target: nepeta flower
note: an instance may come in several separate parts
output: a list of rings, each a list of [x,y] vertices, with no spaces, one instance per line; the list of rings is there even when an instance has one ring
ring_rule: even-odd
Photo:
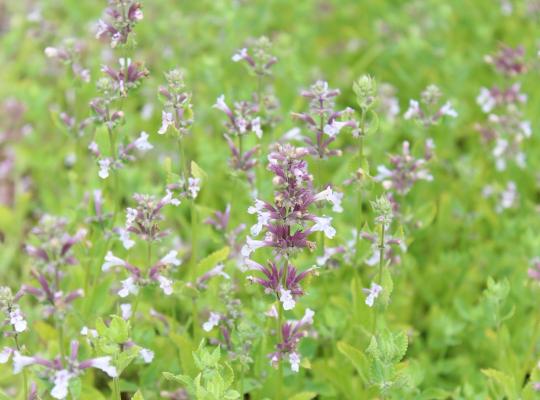
[[[112,364],[112,357],[108,356],[89,359],[81,361],[78,358],[79,342],[75,340],[71,342],[71,352],[69,356],[64,359],[58,357],[51,361],[35,356],[24,356],[14,349],[6,358],[6,349],[2,352],[3,356],[0,358],[0,362],[7,362],[10,355],[13,355],[13,371],[15,374],[19,373],[25,368],[34,365],[46,368],[45,369],[46,376],[53,386],[50,393],[53,398],[58,399],[65,399],[68,395],[68,389],[70,381],[83,374],[86,369],[91,368],[98,369],[104,372],[111,377],[118,377],[117,368]]]
[[[411,99],[409,103],[409,107],[404,114],[404,119],[414,119],[421,123],[426,127],[436,124],[445,116],[456,118],[458,115],[451,102],[448,101],[441,105],[440,101],[442,94],[439,88],[435,85],[429,85],[421,94],[421,102]]]
[[[173,69],[165,74],[167,86],[160,86],[159,91],[160,98],[164,106],[162,113],[162,125],[158,132],[159,134],[163,134],[167,132],[172,127],[178,135],[182,136],[188,134],[193,122],[193,112],[191,100],[192,94],[186,90],[186,86],[184,80],[184,75],[182,71],[178,69]]]
[[[396,265],[400,263],[401,259],[400,255],[396,252],[392,246],[397,246],[404,253],[407,249],[405,242],[386,233],[384,243],[383,259],[391,265]],[[369,266],[375,266],[379,263],[380,253],[380,245],[378,236],[367,232],[361,232],[360,234],[362,239],[368,240],[371,244],[371,255],[364,262]],[[388,226],[390,224],[384,224]]]
[[[419,180],[430,181],[434,179],[427,169],[426,164],[432,157],[434,145],[432,139],[427,139],[425,147],[425,153],[424,158],[415,158],[411,155],[409,142],[403,142],[402,151],[402,155],[390,155],[390,161],[391,167],[389,168],[383,165],[378,166],[378,173],[374,180],[382,182],[383,187],[387,190],[391,190],[401,195],[405,195],[412,187],[415,182]]]
[[[74,77],[75,77],[86,83],[90,81],[90,71],[82,66],[81,61],[82,55],[84,48],[84,43],[74,39],[65,39],[61,45],[56,47],[46,47],[44,51],[45,55],[49,58],[59,60],[64,64],[70,66]]]
[[[309,130],[315,134],[315,140],[309,137],[304,137],[304,140],[308,147],[310,154],[322,158],[341,155],[341,151],[337,150],[331,150],[329,147],[331,143],[335,141],[336,137],[342,129],[347,127],[351,128],[354,136],[359,136],[359,129],[357,121],[353,117],[354,110],[350,109],[339,111],[335,110],[335,97],[339,95],[340,90],[329,89],[327,81],[318,81],[308,90],[302,91],[301,95],[310,100],[309,113],[292,113],[293,118],[304,122]]]
[[[268,355],[272,366],[277,367],[280,361],[284,359],[288,360],[291,366],[292,372],[298,372],[300,364],[300,355],[298,350],[298,346],[302,338],[306,336],[307,330],[313,323],[314,312],[308,308],[300,321],[288,321],[283,324],[281,328],[281,341],[276,346],[276,351]]]
[[[365,304],[371,307],[373,306],[375,301],[382,291],[383,289],[381,286],[373,282],[372,281],[370,288],[368,289],[364,288],[363,290],[366,295],[366,297]]]
[[[253,74],[261,77],[271,75],[271,67],[277,62],[277,58],[270,53],[271,43],[268,38],[263,36],[255,40],[250,43],[250,48],[243,48],[236,52],[232,57],[232,61],[237,62],[245,62],[248,69]]]
[[[7,325],[11,327],[11,332],[6,331],[4,335],[17,335],[27,330],[28,324],[19,306],[15,303],[16,299],[12,294],[11,289],[7,287],[0,287],[0,312],[4,314],[4,321],[0,321],[0,326]]]
[[[515,182],[508,181],[506,187],[502,187],[498,185],[486,185],[483,189],[482,193],[485,198],[489,198],[494,197],[497,202],[495,208],[496,213],[501,213],[506,210],[516,207],[519,198],[519,194]]]
[[[140,3],[129,0],[109,0],[109,7],[106,8],[104,18],[99,20],[96,34],[96,38],[108,37],[110,40],[111,47],[115,47],[119,44],[126,44],[129,36],[132,32],[137,22],[143,19],[142,7]]]
[[[113,90],[118,92],[119,96],[127,97],[128,90],[135,89],[141,84],[142,80],[148,76],[149,72],[141,63],[132,63],[131,59],[120,58],[119,61],[120,68],[117,70],[106,65],[102,66],[101,71],[109,76],[113,85]]]
[[[146,279],[143,275],[143,270],[114,255],[109,251],[105,257],[105,261],[102,266],[102,271],[106,272],[112,268],[121,267],[131,274],[125,279],[120,282],[121,286],[117,293],[121,298],[125,298],[131,295],[137,295],[141,286],[152,284],[157,284],[166,296],[173,294],[173,281],[162,273],[171,266],[178,267],[182,263],[177,257],[177,251],[171,251],[164,256],[159,261],[149,268]]]
[[[490,64],[493,65],[496,71],[507,77],[513,77],[522,74],[526,72],[525,53],[523,46],[518,46],[514,48],[504,45],[502,45],[496,54],[486,56],[485,61]]]
[[[204,322],[202,326],[204,331],[209,332],[215,327],[218,326],[219,322],[221,318],[220,314],[212,312],[211,311],[208,321]]]
[[[300,284],[307,276],[315,272],[315,268],[310,268],[300,273],[292,264],[288,263],[284,266],[278,268],[275,263],[268,261],[267,267],[249,259],[245,261],[249,270],[261,272],[265,277],[260,277],[248,276],[247,279],[252,282],[261,285],[264,289],[265,293],[274,295],[276,299],[283,303],[284,309],[288,310],[294,308],[295,303],[294,299],[302,296],[304,292]]]

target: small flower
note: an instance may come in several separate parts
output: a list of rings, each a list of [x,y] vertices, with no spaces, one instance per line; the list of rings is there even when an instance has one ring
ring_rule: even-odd
[[[383,289],[381,286],[373,282],[372,281],[370,289],[363,288],[364,293],[368,296],[366,296],[365,304],[371,307],[373,306],[375,301]]]
[[[292,295],[290,290],[286,290],[282,288],[280,290],[280,302],[282,303],[284,311],[285,310],[292,310],[295,306],[296,303]]]
[[[199,178],[188,177],[188,190],[192,199],[196,199],[197,196],[200,190],[200,184],[201,182]]]
[[[343,193],[331,190],[333,189],[329,186],[326,189],[316,195],[314,199],[316,201],[328,201],[333,205],[332,210],[339,213],[343,211],[341,204],[342,203]]]
[[[162,114],[162,124],[159,130],[158,129],[158,134],[164,134],[167,132],[168,128],[172,126],[174,127],[174,123],[175,125],[173,114],[169,112],[163,111]]]
[[[126,261],[122,259],[115,256],[112,252],[113,251],[108,251],[105,257],[105,261],[103,265],[102,266],[102,271],[108,271],[110,268],[118,266],[124,266],[126,265]]]
[[[299,372],[300,362],[301,361],[300,358],[299,354],[297,352],[293,352],[289,354],[289,361],[291,366],[291,370],[294,372]]]
[[[153,149],[153,145],[150,144],[148,140],[149,135],[145,132],[143,130],[140,135],[135,141],[134,144],[137,149],[143,152],[149,150]]]
[[[173,292],[173,288],[172,284],[173,284],[172,280],[169,279],[161,275],[159,275],[157,279],[158,279],[159,285],[165,295],[171,295]]]
[[[154,358],[154,352],[148,349],[144,348],[142,348],[139,352],[140,355],[145,363],[151,363]]]
[[[209,318],[202,326],[204,331],[209,332],[215,327],[218,326],[221,317],[218,313],[211,312]]]
[[[132,314],[132,308],[131,304],[127,303],[120,305],[122,318],[125,320],[129,320],[131,318]]]
[[[24,318],[19,308],[17,307],[16,307],[10,312],[9,317],[10,323],[13,327],[13,328],[17,333],[21,333],[27,330],[27,322]]]
[[[336,232],[335,228],[331,227],[332,217],[328,217],[324,216],[322,217],[314,217],[315,223],[311,228],[311,231],[315,232],[320,231],[324,232],[325,236],[330,239],[331,239],[335,236]]]
[[[74,377],[69,371],[65,370],[61,370],[56,372],[53,379],[54,385],[51,391],[51,396],[56,399],[63,399],[68,396],[68,391],[69,383],[70,379]]]
[[[166,256],[163,257],[160,261],[161,264],[166,265],[171,265],[178,266],[182,263],[181,262],[177,257],[178,252],[174,250],[168,252]]]
[[[105,179],[109,177],[109,172],[111,167],[112,161],[108,158],[104,158],[106,159],[102,159],[98,160],[98,164],[99,168],[98,176],[102,179]]]
[[[119,296],[123,298],[127,297],[130,294],[136,295],[138,293],[139,289],[133,277],[128,277],[128,278],[124,280],[121,282],[122,286],[119,292],[118,293]]]

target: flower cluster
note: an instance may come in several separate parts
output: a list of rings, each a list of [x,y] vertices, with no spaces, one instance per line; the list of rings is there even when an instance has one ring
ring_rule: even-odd
[[[85,370],[92,368],[101,370],[111,377],[118,377],[117,368],[112,363],[112,358],[108,356],[87,359],[82,361],[78,359],[79,347],[79,342],[74,339],[71,343],[71,352],[69,356],[64,359],[58,357],[52,360],[48,360],[37,356],[28,356],[22,355],[19,351],[6,347],[0,354],[0,363],[6,363],[13,356],[13,371],[16,375],[29,366],[39,366],[45,368],[45,375],[48,381],[53,385],[50,394],[54,399],[65,399],[68,395],[68,390],[70,381],[83,374]]]
[[[523,149],[524,141],[532,135],[531,123],[523,117],[521,106],[527,102],[527,95],[522,92],[520,82],[506,83],[502,86],[495,85],[491,88],[482,87],[476,100],[483,112],[487,114],[486,122],[476,124],[476,128],[485,143],[492,148],[491,152],[495,162],[496,168],[500,171],[505,170],[509,161],[515,162],[520,168],[524,168],[526,164],[526,157]],[[503,47],[497,55],[487,57],[487,61],[501,74],[508,80],[526,72],[525,64],[523,60],[524,52],[522,47],[515,48]]]
[[[308,147],[310,154],[317,157],[322,158],[341,155],[341,151],[337,150],[333,150],[329,148],[330,144],[334,142],[341,130],[348,127],[352,129],[353,136],[357,137],[360,134],[358,122],[353,118],[354,111],[349,108],[339,111],[335,109],[335,99],[341,92],[336,89],[330,89],[327,82],[319,80],[312,85],[309,90],[302,91],[301,95],[310,101],[308,113],[292,113],[293,118],[304,122],[309,131],[315,133],[315,138],[307,137],[303,138]]]
[[[162,125],[157,133],[162,134],[166,133],[171,126],[180,136],[186,135],[189,131],[193,123],[193,113],[191,99],[191,93],[186,90],[186,86],[184,80],[184,75],[182,71],[178,69],[173,69],[165,74],[167,85],[159,87],[159,94],[164,106],[162,113]]]
[[[138,21],[143,19],[142,7],[140,3],[129,0],[109,0],[109,6],[106,8],[104,18],[99,20],[96,35],[97,39],[107,37],[110,41],[111,47],[115,47],[119,44],[126,44],[130,35]]]
[[[249,71],[255,75],[261,77],[271,75],[271,67],[278,61],[276,57],[270,54],[271,48],[271,42],[267,37],[263,36],[251,42],[249,48],[242,48],[232,56],[232,61],[237,62],[244,62],[248,68]]]
[[[323,231],[328,238],[333,238],[336,232],[331,225],[332,218],[325,216],[319,217],[311,213],[310,206],[317,202],[328,201],[332,203],[334,211],[341,211],[341,202],[342,194],[334,191],[329,187],[317,194],[313,191],[312,182],[313,178],[308,172],[307,163],[303,158],[308,154],[308,150],[303,148],[296,148],[288,144],[283,145],[277,144],[269,156],[269,163],[268,168],[274,175],[273,182],[275,186],[274,203],[270,204],[261,200],[256,200],[254,205],[248,209],[248,213],[257,215],[257,222],[251,229],[251,235],[256,236],[262,232],[266,233],[263,240],[255,240],[248,236],[247,243],[242,250],[243,256],[247,258],[257,249],[263,247],[272,247],[278,255],[290,257],[294,251],[306,248],[313,249],[315,244],[307,239],[314,232]]]
[[[238,171],[242,171],[246,173],[250,181],[254,180],[253,169],[257,164],[256,154],[259,146],[255,146],[248,151],[244,151],[243,146],[243,137],[249,133],[253,133],[257,138],[261,139],[263,134],[261,126],[261,119],[258,115],[260,109],[258,104],[254,102],[243,101],[234,103],[234,111],[226,104],[224,95],[220,95],[213,107],[225,113],[228,119],[224,126],[226,131],[224,135],[230,149],[232,156],[230,163],[233,168]]]
[[[276,351],[270,354],[269,353],[270,362],[276,368],[281,360],[286,359],[289,361],[292,371],[298,372],[299,370],[301,360],[300,355],[298,350],[298,346],[302,338],[306,336],[308,330],[313,324],[313,320],[314,312],[308,308],[300,321],[288,321],[283,324],[281,328],[281,341],[276,346]]]
[[[110,172],[124,167],[126,163],[133,162],[137,159],[136,153],[144,154],[147,151],[152,149],[153,145],[148,140],[149,135],[143,131],[137,138],[126,145],[120,144],[117,149],[116,157],[103,156],[97,143],[92,141],[88,147],[88,150],[97,161],[99,169],[98,172],[98,176],[102,179],[106,179],[110,176]]]
[[[171,295],[173,291],[173,281],[165,275],[163,273],[172,266],[178,267],[181,263],[177,256],[177,251],[171,251],[148,269],[147,277],[143,276],[143,270],[133,265],[121,258],[117,257],[110,250],[105,257],[102,267],[103,272],[109,271],[111,268],[120,267],[124,269],[129,273],[129,277],[121,282],[121,287],[117,293],[121,298],[127,297],[131,294],[134,295],[138,294],[140,287],[157,283],[165,295]],[[131,312],[126,308],[125,313]]]
[[[498,185],[486,185],[483,189],[482,193],[485,198],[495,198],[496,202],[495,209],[497,213],[501,213],[506,210],[516,207],[517,205],[519,194],[515,182],[511,181],[508,181],[505,188]]]
[[[0,326],[10,326],[10,330],[6,330],[4,334],[7,336],[13,335],[17,335],[27,330],[28,324],[19,306],[15,303],[15,299],[10,288],[8,287],[0,287],[0,311],[4,316],[4,321],[0,322]]]
[[[421,180],[430,181],[434,179],[426,167],[426,163],[433,157],[434,142],[428,138],[425,145],[424,158],[414,158],[411,154],[410,149],[410,145],[408,141],[403,142],[401,155],[390,155],[390,168],[383,165],[377,166],[378,173],[374,180],[380,181],[385,189],[393,191],[402,196],[409,192],[415,182]]]
[[[420,102],[414,99],[409,100],[409,107],[404,114],[404,119],[413,119],[421,123],[426,127],[437,124],[444,116],[455,118],[459,116],[449,100],[441,105],[442,92],[440,90],[436,85],[429,85],[421,94],[421,98]]]
[[[81,56],[84,49],[83,42],[72,39],[65,39],[61,45],[56,47],[46,47],[44,51],[45,55],[49,58],[58,60],[65,65],[70,66],[74,77],[86,83],[90,81],[90,71],[81,64]]]
[[[166,236],[169,232],[161,230],[159,223],[164,219],[162,212],[163,207],[170,204],[176,206],[180,205],[180,200],[173,198],[171,191],[167,191],[167,194],[159,200],[154,196],[142,194],[136,194],[132,196],[136,204],[136,208],[129,207],[126,211],[126,219],[124,228],[118,229],[118,233],[125,249],[129,249],[134,245],[134,241],[130,237],[131,232],[141,239],[150,243],[157,241]]]
[[[140,86],[142,80],[148,76],[148,70],[140,63],[136,62],[132,62],[130,58],[119,58],[119,64],[120,68],[116,69],[112,67],[104,65],[101,70],[104,73],[108,76],[109,80],[108,90],[111,91],[112,98],[127,96],[128,90],[135,89]]]

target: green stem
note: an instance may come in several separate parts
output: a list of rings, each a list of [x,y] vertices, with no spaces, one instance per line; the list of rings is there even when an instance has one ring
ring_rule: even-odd
[[[385,227],[383,222],[380,226],[380,232],[379,253],[379,257],[378,276],[377,281],[378,279],[378,284],[381,284],[384,264],[384,253]],[[375,336],[377,328],[378,310],[376,309],[374,313],[373,332]]]
[[[277,381],[276,383],[277,399],[284,399],[282,394],[283,390],[282,385],[283,387],[283,365],[282,360],[279,360],[278,365]],[[283,322],[283,314],[281,305],[279,299],[276,306],[278,314],[276,331],[277,343],[280,343],[282,340],[282,333],[281,329]]]

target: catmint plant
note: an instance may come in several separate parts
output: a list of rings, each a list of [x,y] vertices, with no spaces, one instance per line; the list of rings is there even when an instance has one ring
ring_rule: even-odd
[[[442,102],[441,99],[443,95],[438,86],[431,84],[422,92],[420,101],[413,99],[409,100],[409,107],[403,116],[407,120],[411,119],[415,120],[426,127],[437,124],[444,116],[455,118],[459,115],[453,107],[451,101]]]
[[[349,108],[339,111],[335,109],[335,99],[341,92],[336,89],[330,89],[327,82],[320,80],[312,85],[309,90],[303,90],[300,95],[309,100],[309,111],[305,113],[298,113],[294,112],[291,114],[294,119],[304,122],[307,129],[313,133],[315,137],[304,137],[304,140],[311,155],[321,159],[333,156],[337,156],[341,155],[341,150],[330,149],[330,145],[335,141],[338,134],[345,128],[351,128],[353,136],[357,137],[361,134],[358,123],[353,117],[353,110]]]
[[[475,125],[476,129],[481,135],[483,142],[492,148],[491,153],[494,159],[497,170],[502,171],[506,169],[508,162],[513,162],[521,168],[526,168],[526,156],[524,152],[524,142],[533,135],[530,121],[524,118],[522,108],[527,102],[528,96],[521,91],[521,83],[511,81],[524,74],[527,70],[524,58],[524,51],[523,47],[514,48],[503,46],[498,53],[486,57],[486,61],[504,78],[504,83],[500,85],[495,85],[490,88],[482,87],[476,101],[487,116],[487,121]]]

